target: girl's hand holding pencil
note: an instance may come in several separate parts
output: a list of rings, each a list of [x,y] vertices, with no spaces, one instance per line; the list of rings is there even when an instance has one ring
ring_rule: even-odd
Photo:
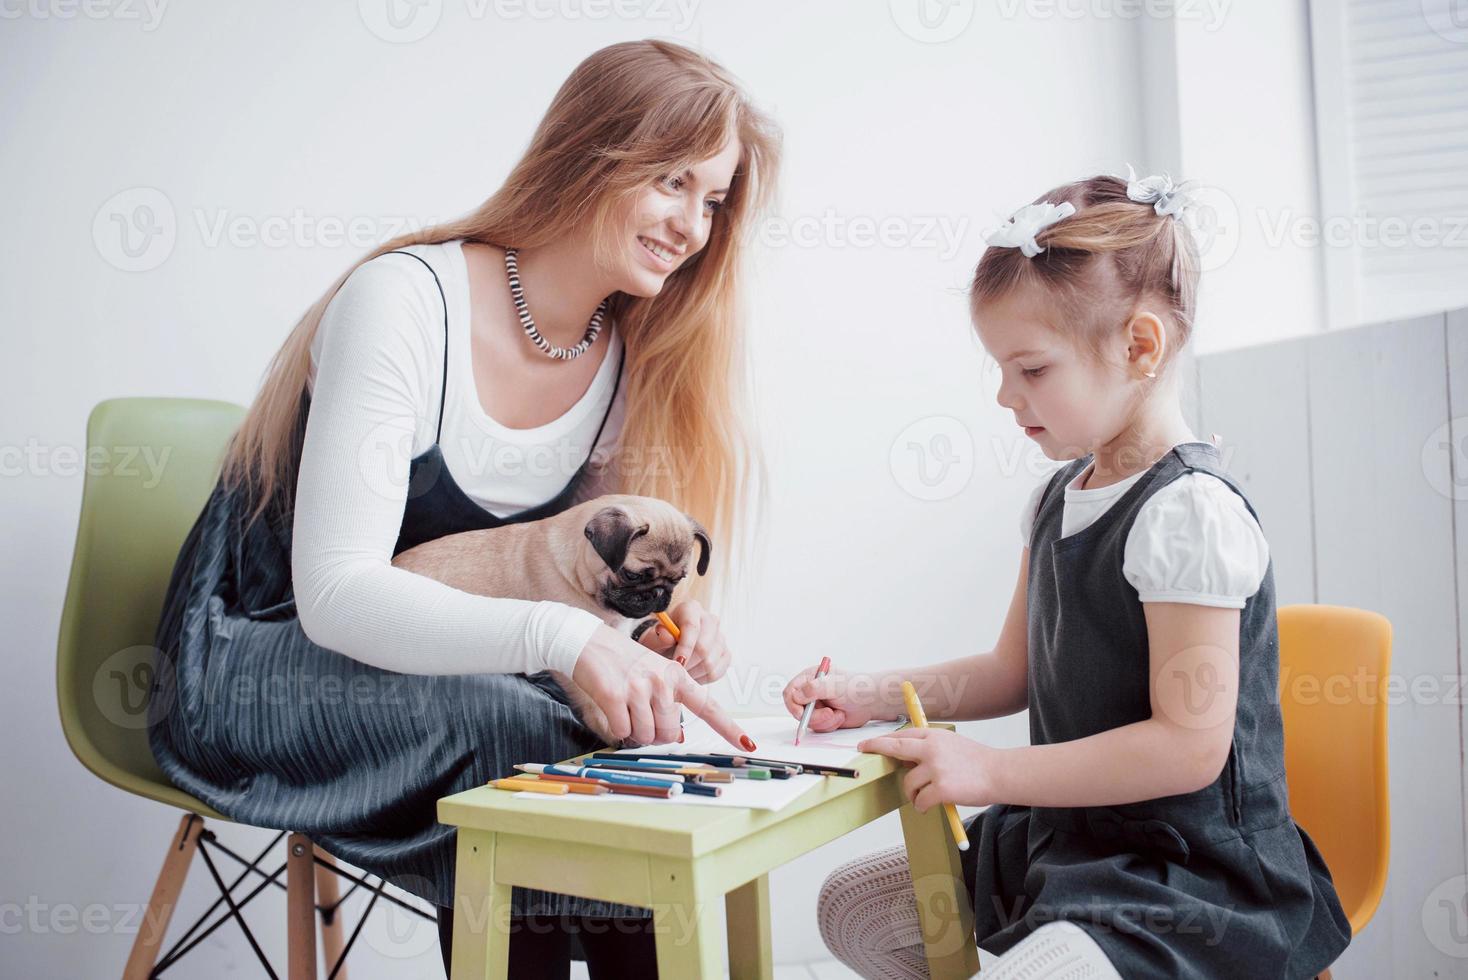
[[[803,716],[807,703],[816,702],[807,727],[809,732],[824,733],[846,728],[860,727],[873,720],[894,720],[899,715],[882,703],[878,685],[871,675],[845,673],[834,668],[820,678],[816,677],[818,666],[813,666],[804,670],[790,681],[784,689],[783,698],[787,710],[798,720]]]
[[[905,796],[920,814],[932,806],[948,803],[970,806],[984,806],[1001,801],[996,799],[991,777],[995,770],[998,750],[946,729],[910,727],[858,742],[857,751],[879,754],[914,764],[904,776],[902,784]]]

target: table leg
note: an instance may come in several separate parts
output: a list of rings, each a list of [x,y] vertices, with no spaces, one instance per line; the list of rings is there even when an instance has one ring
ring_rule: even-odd
[[[509,930],[512,888],[509,884],[495,882],[494,870],[496,835],[492,832],[460,828],[457,839],[454,917],[451,972],[453,980],[508,980]]]
[[[980,970],[974,930],[973,912],[959,861],[959,854],[942,807],[933,806],[920,815],[910,803],[904,803],[900,811],[910,870],[931,977],[935,980],[968,979]]]
[[[723,978],[725,971],[713,904],[724,898],[701,879],[692,860],[653,856],[648,859],[659,976],[691,980]]]
[[[761,875],[728,893],[725,899],[727,935],[731,979],[774,980],[768,875]]]

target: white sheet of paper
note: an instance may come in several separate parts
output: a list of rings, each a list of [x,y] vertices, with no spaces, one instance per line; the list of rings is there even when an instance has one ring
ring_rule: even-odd
[[[738,717],[738,723],[756,743],[757,749],[749,755],[785,761],[848,767],[861,755],[855,747],[860,741],[896,730],[905,724],[905,719],[894,722],[872,722],[862,727],[821,734],[807,731],[798,747],[794,744],[796,721],[788,715]],[[729,783],[718,783],[725,790],[719,798],[682,793],[667,800],[653,800],[628,794],[594,795],[578,793],[559,795],[524,792],[515,794],[516,798],[600,804],[626,802],[755,808],[769,810],[781,809],[824,780],[848,778],[800,773],[787,779],[751,780],[737,777]],[[743,750],[732,746],[701,718],[684,709],[685,741],[617,750],[621,754],[659,752],[671,757],[684,754],[743,754]]]

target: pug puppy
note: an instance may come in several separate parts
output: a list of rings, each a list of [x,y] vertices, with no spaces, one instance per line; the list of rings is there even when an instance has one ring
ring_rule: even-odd
[[[658,621],[651,614],[668,610],[695,557],[697,575],[707,574],[712,544],[704,526],[661,499],[631,495],[603,495],[544,519],[449,535],[409,548],[392,559],[393,566],[427,576],[473,595],[559,601],[589,611],[614,628],[635,637]],[[552,675],[562,687],[582,721],[609,744],[617,744],[603,711],[567,675],[553,669]]]

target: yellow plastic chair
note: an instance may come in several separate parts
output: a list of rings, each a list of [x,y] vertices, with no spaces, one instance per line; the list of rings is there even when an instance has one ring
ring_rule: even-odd
[[[346,980],[342,961],[351,943],[343,945],[338,875],[373,890],[376,898],[398,902],[376,885],[341,870],[303,835],[289,834],[286,862],[271,875],[258,868],[284,831],[251,862],[218,842],[204,821],[226,819],[199,800],[173,786],[157,766],[148,744],[146,701],[152,683],[155,632],[167,586],[181,546],[215,484],[226,443],[243,417],[244,409],[228,402],[161,398],[126,398],[100,402],[87,421],[88,466],[84,481],[79,525],[58,640],[57,691],[62,727],[73,753],[94,775],[128,792],[183,810],[125,968],[124,980],[156,977],[227,920],[234,919],[270,974],[274,974],[239,910],[249,900],[272,886],[287,890],[289,978],[316,976],[314,919],[319,911],[325,959],[333,978]],[[219,900],[159,959],[159,951],[194,854],[201,856],[221,892]],[[228,856],[246,867],[227,885],[210,852]],[[239,899],[234,894],[245,889],[252,874],[264,880]],[[227,907],[208,927],[204,923],[220,905]]]
[[[1389,810],[1386,687],[1391,655],[1392,624],[1379,613],[1342,606],[1300,604],[1279,607],[1277,615],[1280,647],[1280,693],[1284,727],[1287,778],[1292,814],[1322,851],[1354,935],[1359,934],[1378,908],[1385,886],[1389,859]]]

